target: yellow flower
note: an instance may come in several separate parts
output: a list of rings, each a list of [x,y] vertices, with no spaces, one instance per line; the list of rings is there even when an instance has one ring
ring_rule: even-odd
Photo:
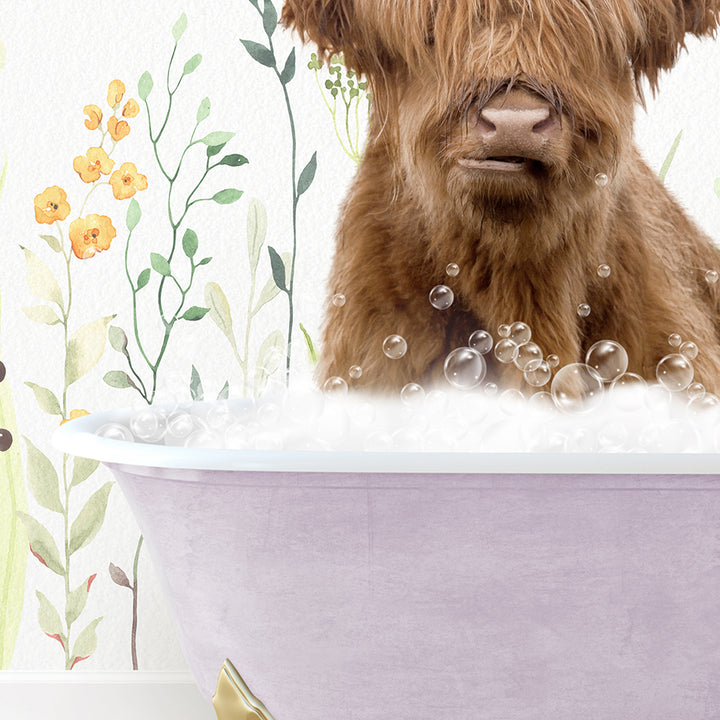
[[[35,218],[38,223],[52,224],[56,221],[65,219],[70,212],[70,206],[67,200],[66,192],[61,188],[57,186],[51,186],[36,196],[34,200]]]
[[[130,98],[125,104],[122,111],[122,116],[128,118],[133,118],[137,116],[140,110],[138,103],[134,99]]]
[[[87,152],[86,156],[78,156],[74,159],[73,166],[74,170],[79,174],[83,182],[88,183],[94,182],[98,180],[101,173],[107,175],[111,172],[115,163],[102,148],[92,147]]]
[[[116,235],[116,231],[109,217],[95,214],[91,214],[84,218],[78,218],[70,224],[69,235],[74,253],[80,259],[87,259],[94,256],[96,252],[107,250]]]
[[[135,165],[129,161],[121,165],[120,169],[113,172],[109,180],[112,187],[113,194],[116,199],[121,200],[132,197],[137,191],[141,191],[146,189],[148,185],[146,177],[138,172]]]
[[[61,425],[71,420],[84,416],[91,414],[89,412],[83,409],[77,409],[71,411],[69,417],[61,421],[60,425]]]
[[[130,125],[124,120],[119,120],[113,116],[108,119],[107,123],[107,127],[112,139],[116,142],[127,136],[130,132]]]
[[[107,101],[109,106],[113,108],[120,103],[125,92],[126,88],[123,82],[117,79],[111,81],[108,88],[108,92]]]
[[[84,107],[83,112],[89,117],[83,122],[88,129],[93,130],[98,128],[102,120],[103,114],[101,109],[96,105],[92,104]]]

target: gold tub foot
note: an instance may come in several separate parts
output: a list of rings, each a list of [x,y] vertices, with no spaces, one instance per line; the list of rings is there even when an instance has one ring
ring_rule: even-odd
[[[226,659],[219,673],[216,689],[212,700],[218,720],[275,720],[262,702],[255,697],[230,661]]]

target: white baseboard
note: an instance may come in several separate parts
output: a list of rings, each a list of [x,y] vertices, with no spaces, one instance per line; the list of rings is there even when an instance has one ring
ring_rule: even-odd
[[[115,673],[41,672],[27,672],[5,671],[0,673],[0,717],[4,720],[217,720],[211,703],[202,696],[190,673],[128,672]]]

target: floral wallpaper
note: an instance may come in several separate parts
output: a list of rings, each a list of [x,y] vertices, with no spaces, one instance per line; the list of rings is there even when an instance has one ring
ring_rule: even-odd
[[[318,342],[335,220],[345,192],[362,158],[370,95],[365,81],[346,69],[340,56],[324,68],[314,53],[277,25],[280,0],[145,3],[131,0],[118,7],[82,1],[53,5],[50,23],[40,2],[28,0],[5,10],[0,42],[0,235],[3,244],[0,289],[0,668],[22,670],[179,670],[186,669],[142,537],[109,472],[96,462],[55,452],[49,438],[56,425],[101,408],[147,405],[160,399],[256,396],[280,386],[308,380],[321,349]],[[638,139],[648,159],[707,231],[720,239],[720,147],[708,141],[720,97],[720,83],[707,81],[720,68],[720,43],[697,42],[638,116]]]

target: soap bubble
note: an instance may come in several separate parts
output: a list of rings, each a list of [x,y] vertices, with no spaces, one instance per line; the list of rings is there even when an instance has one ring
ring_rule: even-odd
[[[531,342],[527,342],[519,346],[518,351],[513,360],[516,367],[522,371],[525,371],[531,363],[539,364],[543,358],[543,353],[537,344]]]
[[[694,369],[689,359],[683,355],[678,353],[674,353],[666,356],[659,361],[656,368],[656,376],[660,384],[666,389],[672,392],[677,392],[685,389],[689,386],[693,379],[694,373]]]
[[[259,406],[256,414],[257,422],[264,428],[269,429],[275,427],[281,419],[281,408],[277,403],[271,402],[266,402]]]
[[[556,373],[551,385],[551,392],[557,408],[570,413],[582,413],[590,411],[601,402],[603,394],[603,383],[594,370],[585,364],[574,363],[565,366]]]
[[[555,354],[549,354],[546,358],[546,360],[550,368],[554,368],[558,366],[560,362],[559,357]]]
[[[433,416],[439,416],[447,411],[449,399],[447,393],[441,390],[432,390],[426,394],[424,406],[426,411]]]
[[[386,356],[391,359],[400,359],[407,353],[407,342],[403,337],[397,334],[392,334],[385,338],[383,345],[383,351]]]
[[[542,360],[537,361],[533,360],[526,365],[523,375],[526,382],[533,387],[540,387],[545,385],[550,379],[552,375],[551,369],[547,362]]]
[[[510,333],[510,325],[506,324],[501,324],[498,328],[498,335],[503,338],[505,338],[509,337]]]
[[[417,383],[412,382],[406,384],[401,390],[400,394],[401,400],[407,407],[417,407],[421,405],[425,397],[425,391],[422,386]]]
[[[609,265],[605,264],[600,264],[597,268],[597,275],[602,278],[608,278],[611,273],[611,269]]]
[[[583,427],[579,427],[572,431],[566,442],[565,446],[566,452],[581,453],[593,453],[598,451],[598,439],[595,432]]]
[[[481,383],[486,373],[486,364],[482,354],[469,347],[460,347],[449,353],[445,360],[444,367],[444,374],[449,383],[457,389],[464,390],[472,389]]]
[[[217,402],[206,412],[205,420],[209,428],[215,431],[222,431],[236,420],[227,402]]]
[[[517,415],[525,409],[526,404],[524,395],[520,390],[511,388],[504,391],[500,394],[499,401],[499,406],[502,411],[508,415]]]
[[[626,372],[628,365],[628,356],[626,350],[617,342],[610,340],[601,340],[592,345],[588,351],[585,360],[586,364],[594,369],[599,377],[605,382],[611,382]]]
[[[323,410],[325,403],[325,397],[323,393],[307,387],[304,389],[287,393],[283,399],[283,405],[285,412],[285,418],[289,419],[293,423],[305,426],[309,423],[315,421],[319,417]],[[249,414],[244,417],[237,417],[240,422],[248,422],[251,418]]]
[[[172,414],[167,418],[166,433],[166,439],[181,440],[187,437],[195,428],[195,423],[193,417],[190,413],[180,411]]]
[[[682,342],[681,336],[677,333],[673,333],[668,336],[668,343],[673,347],[679,347]]]
[[[707,270],[705,273],[705,279],[708,284],[714,284],[718,282],[719,275],[717,271],[713,270]]]
[[[620,409],[629,410],[634,409],[641,406],[643,402],[647,388],[647,384],[644,378],[636,374],[626,372],[614,379],[610,387],[613,399]]]
[[[262,451],[279,451],[284,449],[284,441],[282,437],[276,433],[268,432],[258,432],[252,439],[251,445],[252,449]]]
[[[585,303],[582,303],[577,306],[577,314],[581,317],[585,318],[591,313],[591,309],[589,304]]]
[[[250,433],[247,427],[241,423],[233,423],[225,429],[224,436],[225,446],[230,449],[247,449],[250,445]]]
[[[698,347],[693,341],[687,341],[682,343],[679,349],[680,354],[691,360],[696,358],[698,354]]]
[[[353,379],[358,379],[362,376],[363,372],[362,367],[358,365],[353,365],[349,368],[348,373],[349,377]]]
[[[364,439],[363,448],[366,452],[386,452],[392,450],[394,447],[394,441],[392,435],[386,431],[376,431],[371,433]]]
[[[187,437],[184,444],[188,448],[218,448],[222,447],[222,443],[221,439],[217,434],[206,428],[201,428],[196,430]]]
[[[493,345],[493,339],[490,333],[487,332],[481,329],[475,331],[470,335],[468,345],[482,355],[489,353],[492,349]]]
[[[544,391],[533,393],[528,402],[528,407],[534,410],[545,413],[555,411],[555,406],[551,393]]]
[[[704,414],[710,410],[717,412],[720,408],[720,398],[711,393],[703,392],[703,394],[692,398],[688,404],[688,409],[692,415]]]
[[[346,299],[345,295],[341,293],[337,293],[332,296],[332,304],[337,307],[343,307],[346,303]]]
[[[489,397],[495,396],[498,392],[498,387],[496,383],[492,382],[487,382],[483,389],[484,393]]]
[[[529,342],[532,334],[530,328],[526,323],[520,322],[515,322],[510,325],[510,332],[508,336],[514,343],[520,347]]]
[[[598,433],[598,440],[601,446],[614,449],[621,449],[628,437],[628,431],[625,423],[614,420],[604,424],[600,429]]]
[[[106,423],[97,429],[95,433],[98,436],[106,439],[127,442],[134,442],[134,437],[132,432],[125,425],[118,423]]]
[[[602,172],[595,175],[595,182],[597,186],[601,187],[605,187],[609,182],[609,178],[607,174]]]
[[[433,287],[429,294],[429,299],[432,306],[439,310],[446,310],[451,306],[454,300],[454,294],[452,290],[445,285],[438,285]]]
[[[692,383],[688,386],[687,391],[688,397],[692,400],[701,397],[706,394],[705,387],[700,383]]]
[[[456,263],[449,263],[446,267],[446,274],[451,277],[455,277],[459,274],[460,268]]]
[[[671,392],[662,385],[660,384],[652,384],[647,387],[644,399],[646,406],[651,410],[660,412],[664,412],[670,405],[672,398]]]
[[[336,376],[332,376],[327,379],[323,385],[323,392],[327,395],[335,397],[340,397],[346,395],[348,391],[348,386],[346,381],[342,377]]]
[[[518,353],[519,348],[513,341],[508,338],[504,338],[496,343],[494,350],[495,357],[502,363],[509,364],[513,362]]]
[[[130,418],[129,427],[136,439],[146,442],[154,442],[160,440],[165,430],[165,421],[161,414],[150,407],[146,407],[134,413]]]

